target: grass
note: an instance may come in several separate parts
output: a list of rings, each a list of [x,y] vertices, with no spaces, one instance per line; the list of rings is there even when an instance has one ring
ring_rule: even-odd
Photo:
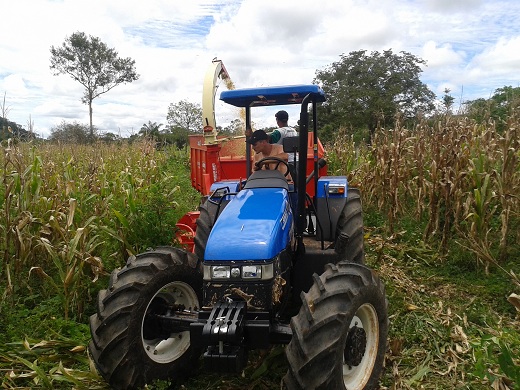
[[[350,183],[363,189],[366,259],[386,283],[391,323],[382,389],[511,389],[520,387],[520,315],[506,297],[519,292],[520,258],[520,174],[518,130],[520,120],[512,118],[508,134],[499,133],[492,127],[481,129],[464,120],[420,125],[412,132],[403,128],[380,131],[370,150],[358,147],[345,136],[329,147],[329,169],[335,174],[348,174]],[[187,153],[173,149],[157,150],[146,143],[89,146],[10,144],[4,146],[0,192],[3,202],[0,212],[0,248],[3,260],[0,264],[0,371],[2,388],[99,388],[108,388],[91,364],[86,347],[89,339],[88,316],[95,311],[96,293],[107,285],[108,273],[132,254],[154,245],[174,244],[174,223],[187,211],[195,209],[200,197],[191,187]],[[198,367],[191,378],[176,388],[197,389],[278,389],[286,368],[282,345],[266,351],[252,351],[247,368],[239,375],[210,374]],[[149,386],[154,389],[165,389],[173,386],[164,382]],[[467,140],[463,144],[452,132]]]

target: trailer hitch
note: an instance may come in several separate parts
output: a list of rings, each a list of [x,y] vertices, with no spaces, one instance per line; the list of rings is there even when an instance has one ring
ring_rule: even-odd
[[[247,360],[247,351],[244,346],[244,320],[247,310],[247,304],[243,301],[228,301],[215,303],[210,315],[205,324],[202,331],[201,340],[203,344],[207,345],[207,349],[204,355],[205,367],[211,370],[222,372],[240,372],[244,366]]]

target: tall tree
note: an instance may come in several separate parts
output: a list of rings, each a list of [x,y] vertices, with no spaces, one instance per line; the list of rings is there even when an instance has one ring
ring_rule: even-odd
[[[328,96],[328,100],[320,108],[320,123],[330,129],[336,129],[342,126],[351,127],[356,130],[369,128],[371,135],[379,123],[393,124],[396,113],[401,113],[407,118],[411,118],[422,112],[429,112],[434,109],[435,94],[418,78],[422,72],[421,66],[425,61],[407,52],[401,52],[395,55],[391,49],[382,52],[374,51],[369,54],[364,50],[351,52],[347,55],[342,54],[339,61],[334,63],[322,70],[317,70],[314,82],[321,85]]]
[[[177,127],[183,128],[190,133],[194,133],[202,131],[202,109],[200,104],[192,103],[186,100],[182,100],[177,103],[171,103],[168,108],[167,119],[168,123],[172,128]]]
[[[188,134],[193,134],[198,132],[202,133],[202,109],[200,104],[192,103],[186,100],[182,100],[177,103],[171,103],[168,108],[167,119],[170,132],[173,134],[175,141],[178,147],[187,146],[188,142]]]
[[[82,32],[77,32],[66,38],[61,47],[51,47],[51,63],[50,67],[54,75],[67,74],[80,83],[86,89],[82,98],[82,103],[87,104],[89,108],[90,130],[90,138],[94,138],[94,130],[92,118],[92,101],[121,83],[127,83],[137,80],[139,76],[135,69],[135,61],[130,58],[119,58],[116,49],[110,48],[97,37],[89,36]]]

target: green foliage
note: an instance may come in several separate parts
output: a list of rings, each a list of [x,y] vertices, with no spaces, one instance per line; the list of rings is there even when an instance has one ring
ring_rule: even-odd
[[[443,113],[446,114],[452,114],[451,110],[453,106],[455,99],[454,97],[450,95],[451,90],[449,88],[445,88],[443,97],[442,98],[442,105]]]
[[[168,108],[167,119],[169,126],[173,128],[181,128],[185,130],[189,133],[195,133],[200,132],[203,126],[202,123],[202,109],[200,104],[192,103],[186,100],[182,100],[177,103],[171,103]]]
[[[492,97],[488,99],[479,98],[475,100],[465,102],[465,110],[468,116],[474,119],[479,123],[482,124],[489,120],[495,121],[498,130],[502,132],[507,128],[507,120],[508,116],[512,115],[514,111],[520,107],[520,87],[503,86],[505,87],[496,89]]]
[[[498,381],[503,381],[503,376],[514,383],[509,386],[520,386],[520,362],[517,357],[520,356],[520,343],[516,335],[512,335],[510,331],[506,331],[496,335],[486,334],[472,342],[472,346],[474,350],[475,365],[472,374],[482,379],[487,379],[491,383]],[[494,369],[498,366],[499,370]]]
[[[163,245],[173,244],[175,230],[174,225],[184,213],[178,210],[179,204],[174,200],[181,191],[175,176],[164,176],[160,181],[145,188],[140,188],[136,192],[135,188],[128,187],[126,203],[128,207],[123,210],[114,209],[113,212],[119,223],[119,233],[125,244],[132,243],[128,251],[135,254],[143,251],[147,248]]]
[[[325,137],[331,133],[331,129],[337,129],[341,127],[357,129],[368,128],[372,135],[378,124],[386,127],[394,125],[396,114],[402,114],[407,120],[429,112],[433,109],[434,94],[419,78],[425,61],[407,52],[395,54],[391,50],[387,50],[382,53],[375,51],[368,55],[364,49],[340,56],[340,61],[335,62],[323,70],[317,70],[314,82],[321,85],[328,97],[328,101],[318,107],[318,111],[321,124],[330,130],[324,132]]]
[[[52,142],[56,142],[76,144],[86,144],[92,142],[91,136],[96,134],[95,128],[93,134],[90,133],[90,129],[88,125],[82,124],[76,121],[69,123],[63,121],[58,125],[54,126],[51,130],[51,134],[48,139],[48,140]]]
[[[33,138],[31,134],[20,125],[15,123],[16,122],[8,121],[6,118],[0,117],[0,141],[5,141],[10,138],[18,139],[23,140],[29,140]]]
[[[187,149],[188,145],[189,137],[189,133],[186,129],[179,127],[170,127],[167,133],[160,134],[158,138],[157,137],[158,142],[176,146],[177,148],[182,149],[182,148]]]
[[[148,123],[143,125],[140,130],[139,134],[146,137],[158,137],[160,133],[160,129],[163,125],[156,122],[154,122],[148,121]]]
[[[98,140],[106,143],[123,142],[123,139],[119,136],[113,133],[109,132],[105,132],[97,137]]]
[[[39,286],[46,295],[59,296],[66,318],[71,315],[83,315],[85,298],[92,288],[92,281],[103,275],[105,268],[111,269],[125,261],[128,255],[156,245],[173,243],[175,224],[184,213],[193,209],[199,194],[191,188],[187,165],[187,152],[173,149],[156,150],[153,143],[144,142],[131,144],[64,145],[60,144],[47,144],[32,149],[28,144],[10,145],[3,152],[3,179],[0,194],[4,195],[0,211],[0,243],[3,259],[0,269],[4,294],[14,303],[24,289]]]
[[[180,148],[185,147],[189,144],[188,139],[188,135],[191,134],[200,133],[203,127],[202,118],[202,107],[198,104],[192,103],[186,100],[182,100],[177,103],[171,103],[168,108],[167,120],[169,128],[166,138],[168,142],[175,145]]]
[[[243,135],[245,131],[245,124],[244,120],[236,118],[232,120],[230,124],[222,129],[219,130],[219,134],[224,135],[230,136],[234,136]]]

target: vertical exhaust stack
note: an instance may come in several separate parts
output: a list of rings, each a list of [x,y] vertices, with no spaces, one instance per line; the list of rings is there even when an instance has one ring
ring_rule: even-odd
[[[233,84],[225,67],[222,61],[215,58],[205,74],[204,81],[202,99],[203,131],[205,144],[212,144],[217,143],[217,135],[215,115],[215,97],[219,78],[225,81],[228,89],[233,89]]]

